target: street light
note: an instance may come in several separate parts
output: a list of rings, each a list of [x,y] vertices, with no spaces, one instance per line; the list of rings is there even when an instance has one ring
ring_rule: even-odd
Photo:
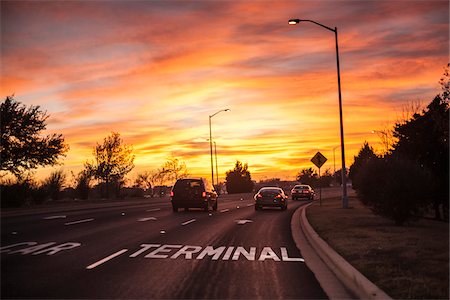
[[[223,109],[218,111],[212,115],[209,116],[209,123],[210,139],[209,137],[210,145],[210,150],[211,168],[211,176],[212,184],[214,187],[214,175],[213,158],[212,141],[212,136],[211,121],[212,117],[213,117],[221,112],[226,111],[224,112],[231,110],[229,109]]]
[[[338,84],[339,105],[340,125],[341,152],[342,162],[342,194],[343,208],[348,208],[348,200],[347,194],[346,175],[345,158],[344,143],[343,121],[342,106],[341,85],[340,74],[339,55],[338,46],[338,34],[337,27],[334,27],[334,29],[314,21],[310,20],[294,19],[290,19],[288,23],[291,25],[295,25],[301,22],[310,22],[322,27],[335,33],[336,55],[337,66]]]
[[[218,169],[217,154],[217,149],[216,145],[217,146],[215,141],[213,141],[214,145],[215,158],[216,172],[216,182],[217,186],[219,182],[218,173]]]

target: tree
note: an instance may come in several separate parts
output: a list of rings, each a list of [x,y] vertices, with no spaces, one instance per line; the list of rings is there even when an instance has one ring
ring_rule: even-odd
[[[132,155],[132,148],[125,144],[124,145],[119,133],[112,132],[110,136],[108,136],[104,139],[103,144],[98,144],[94,147],[93,152],[95,159],[93,163],[87,162],[86,165],[86,169],[93,174],[95,178],[104,182],[106,193],[106,197],[109,198],[109,194],[110,184],[113,183],[116,190],[123,184],[125,175],[129,173],[134,167],[134,155]]]
[[[426,207],[425,199],[429,196],[431,180],[429,174],[413,161],[407,159],[396,157],[387,157],[368,161],[356,175],[355,180],[359,182],[357,192],[359,197],[363,203],[372,209],[375,213],[386,217],[394,221],[396,225],[400,226],[411,221],[417,220],[423,213]]]
[[[444,217],[448,220],[449,194],[449,100],[442,97],[442,95],[437,95],[424,111],[414,114],[411,119],[396,123],[394,129],[393,134],[399,141],[394,145],[393,156],[407,158],[414,161],[426,171],[430,171],[433,177],[432,191],[430,196],[432,204],[435,210],[435,215],[437,219],[441,219],[440,206],[443,206],[443,212],[447,215]]]
[[[89,168],[85,168],[85,169],[80,171],[76,176],[74,174],[73,176],[75,180],[75,192],[78,198],[83,199],[83,200],[88,199],[90,187],[93,175],[91,171],[89,171]]]
[[[306,168],[301,170],[297,175],[297,181],[303,184],[306,184],[311,186],[314,187],[317,185],[318,181],[318,174],[310,167],[311,168]]]
[[[176,181],[176,180],[185,178],[189,175],[185,162],[178,159],[174,157],[169,157],[162,167],[161,172],[165,173],[165,179],[171,181]]]
[[[0,170],[9,172],[18,178],[23,177],[23,172],[34,169],[40,166],[52,166],[58,164],[58,159],[66,153],[69,147],[64,142],[64,137],[60,134],[50,134],[42,137],[41,132],[46,129],[46,122],[49,116],[46,112],[41,111],[39,106],[26,106],[14,100],[13,96],[7,96],[5,100],[0,106],[1,132],[1,142],[0,147],[1,151]]]
[[[368,162],[372,160],[380,158],[375,154],[373,147],[370,146],[367,141],[365,141],[357,156],[354,157],[354,161],[349,170],[349,177],[352,181],[353,188],[356,189],[358,188],[358,180],[357,176],[361,169],[363,169]]]
[[[49,177],[44,180],[43,187],[41,187],[45,190],[52,200],[57,200],[59,199],[59,195],[63,187],[66,180],[66,175],[63,171],[62,169],[52,172],[49,176]]]
[[[254,182],[252,181],[250,172],[248,170],[248,165],[247,163],[243,165],[240,161],[236,161],[234,169],[226,172],[226,186],[228,194],[252,192],[254,186]]]

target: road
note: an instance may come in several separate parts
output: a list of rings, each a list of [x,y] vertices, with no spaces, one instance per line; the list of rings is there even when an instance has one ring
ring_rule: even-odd
[[[252,194],[221,196],[218,211],[209,213],[199,210],[172,212],[169,199],[149,199],[141,204],[127,206],[44,213],[2,218],[1,245],[1,286],[2,298],[82,298],[97,299],[104,298],[139,299],[160,298],[181,299],[204,298],[241,299],[268,299],[281,298],[310,299],[327,298],[312,272],[308,269],[292,239],[290,227],[291,216],[298,207],[308,202],[289,200],[288,210],[269,209],[254,211]]]

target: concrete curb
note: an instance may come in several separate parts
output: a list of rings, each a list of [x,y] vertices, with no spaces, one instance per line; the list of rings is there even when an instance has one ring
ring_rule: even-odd
[[[382,299],[393,299],[384,292],[351,265],[322,239],[316,232],[309,223],[306,216],[306,208],[313,203],[311,203],[303,208],[301,211],[300,220],[301,227],[308,241],[320,257],[325,263],[334,273],[345,286],[348,289],[360,299],[373,299],[377,300]]]

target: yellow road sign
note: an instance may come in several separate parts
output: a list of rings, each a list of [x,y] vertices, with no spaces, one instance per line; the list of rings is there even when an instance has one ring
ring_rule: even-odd
[[[327,158],[319,152],[317,152],[311,160],[318,168],[321,168],[323,165],[327,160]]]

